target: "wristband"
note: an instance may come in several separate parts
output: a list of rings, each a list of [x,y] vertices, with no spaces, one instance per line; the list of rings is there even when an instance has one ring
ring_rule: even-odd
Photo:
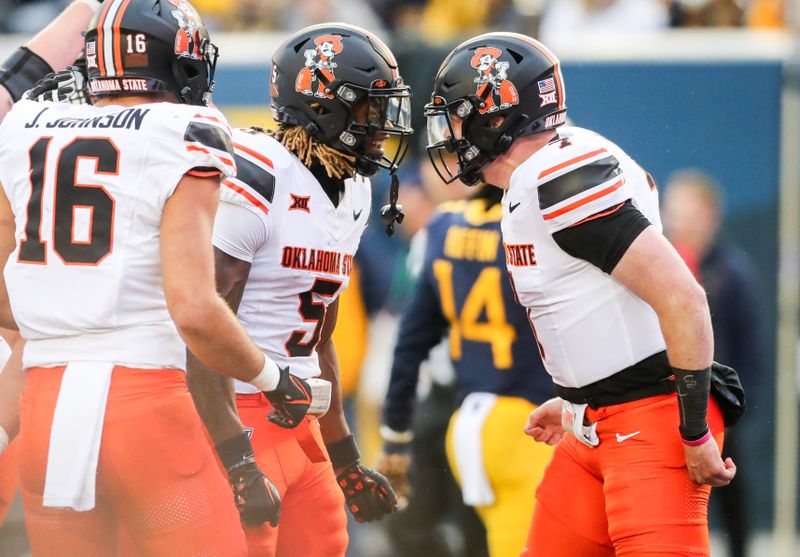
[[[264,353],[265,361],[263,367],[257,376],[249,382],[263,392],[269,392],[274,390],[277,388],[280,378],[280,369],[274,361],[265,354]]]
[[[8,445],[10,441],[8,433],[0,425],[0,454],[2,454]]]
[[[382,439],[387,442],[397,444],[401,444],[410,443],[414,437],[413,431],[407,430],[408,431],[399,432],[392,429],[386,425],[380,425],[379,432]]]
[[[332,466],[336,470],[343,468],[348,468],[359,461],[360,456],[354,436],[351,434],[340,440],[326,446]]]
[[[695,440],[689,440],[682,438],[683,443],[688,446],[698,446],[703,444],[711,438],[711,434],[710,429],[707,429],[705,433],[699,438]]]
[[[41,57],[27,47],[23,46],[14,51],[0,66],[0,85],[6,88],[14,101],[18,101],[26,91],[32,87],[41,78],[47,74],[53,72],[53,68]]]
[[[703,438],[708,432],[707,416],[710,391],[711,367],[701,370],[685,370],[677,368],[671,368],[674,374],[679,406],[680,420],[679,428],[682,439],[691,443]]]
[[[254,461],[254,451],[249,436],[244,431],[242,433],[234,437],[221,442],[216,445],[215,449],[220,459],[225,467],[229,472],[243,465]]]

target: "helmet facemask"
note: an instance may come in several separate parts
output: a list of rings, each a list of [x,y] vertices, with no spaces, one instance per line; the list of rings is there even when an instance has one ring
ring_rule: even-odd
[[[485,115],[479,114],[476,108],[481,101],[477,98],[462,98],[447,104],[442,97],[434,97],[433,101],[425,106],[428,138],[427,152],[434,168],[441,179],[448,184],[458,180],[471,187],[483,181],[482,169],[500,155],[507,150],[511,143],[511,136],[504,132],[509,126],[504,115],[500,113]]]
[[[342,83],[336,88],[335,98],[349,108],[348,125],[334,141],[333,147],[356,156],[356,167],[359,174],[366,176],[374,175],[380,168],[395,172],[407,152],[413,130],[410,125],[411,93],[410,88],[400,82],[393,87],[387,87],[385,82],[376,84],[369,88],[365,88],[348,83]],[[391,149],[391,153],[384,152],[387,147]]]

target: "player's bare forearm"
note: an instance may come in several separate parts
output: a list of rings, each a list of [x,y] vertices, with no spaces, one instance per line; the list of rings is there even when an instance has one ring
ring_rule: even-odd
[[[234,381],[229,377],[217,373],[206,366],[190,352],[187,352],[187,384],[198,412],[215,444],[232,438],[242,433],[243,429],[236,407]]]
[[[43,58],[55,71],[61,70],[76,60],[84,48],[84,41],[83,34],[100,4],[93,1],[76,0],[68,6],[46,27],[34,36],[26,46],[32,51]]]
[[[19,398],[25,386],[26,377],[22,364],[22,353],[24,346],[24,341],[18,333],[12,331],[2,330],[2,336],[10,345],[12,353],[3,370],[0,374],[0,427],[12,438],[16,435],[19,425]]]
[[[246,381],[254,379],[265,365],[265,355],[252,341],[230,308],[216,290],[214,259],[211,240],[213,225],[219,194],[219,178],[202,178],[185,175],[165,205],[161,226],[161,260],[164,290],[168,309],[189,350],[201,361],[216,372]]]
[[[187,382],[198,412],[214,442],[219,443],[241,434],[243,429],[236,407],[234,381],[228,377],[214,372],[190,352],[187,355]],[[238,310],[251,267],[251,263],[234,258],[215,248],[214,255],[216,286],[218,292],[233,312]]]
[[[651,226],[644,230],[628,249],[612,273],[613,277],[652,307],[657,314],[665,341],[670,364],[674,367],[688,370],[705,369],[711,365],[713,354],[713,335],[706,295],[678,254],[661,233]]]
[[[332,336],[338,317],[338,310],[339,300],[337,299],[328,308],[321,336],[321,340],[317,347],[321,374],[321,378],[331,382],[331,400],[328,412],[319,419],[323,438],[326,445],[340,440],[351,434],[344,414],[338,358]]]

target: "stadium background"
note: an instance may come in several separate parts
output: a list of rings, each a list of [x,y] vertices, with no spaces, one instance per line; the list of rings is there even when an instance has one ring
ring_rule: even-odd
[[[764,308],[764,371],[751,388],[750,411],[740,427],[744,453],[737,464],[748,495],[748,520],[758,537],[751,555],[800,556],[797,513],[798,495],[798,406],[797,325],[800,282],[800,161],[800,101],[797,40],[791,22],[798,13],[794,2],[785,3],[784,29],[638,29],[633,24],[572,34],[554,33],[547,44],[562,58],[570,118],[578,125],[596,130],[626,149],[662,185],[674,170],[691,166],[709,173],[724,186],[726,202],[725,238],[732,240],[753,263],[761,286],[758,294]],[[394,32],[383,32],[398,57],[401,71],[414,90],[415,148],[403,174],[407,206],[418,206],[420,191],[417,166],[423,164],[424,126],[421,108],[428,96],[435,69],[460,35],[481,29],[503,29],[511,5],[528,28],[519,29],[520,18],[512,25],[515,30],[531,31],[549,7],[547,1],[484,2],[507,15],[500,17],[479,3],[432,0],[425,5],[372,1],[372,16],[380,27],[394,27]],[[409,286],[403,263],[408,237],[386,240],[377,221],[365,239],[360,255],[361,299],[357,301],[347,336],[358,339],[349,363],[350,377],[362,444],[368,454],[376,452],[376,410],[383,395],[396,317]],[[223,3],[207,0],[196,3],[217,28],[245,30],[213,34],[221,52],[215,101],[235,125],[260,125],[269,121],[268,96],[269,56],[285,34],[269,22],[298,27],[317,15],[325,1]],[[56,2],[0,3],[0,30],[32,32],[45,23]],[[0,531],[0,556],[26,554],[17,511]],[[366,0],[327,2],[328,16],[364,25]],[[383,555],[379,533],[369,528],[355,534],[352,557]],[[424,14],[438,4],[441,16],[463,18],[455,32],[449,23],[437,34]],[[0,35],[0,58],[26,39],[26,35]],[[704,5],[748,7],[746,3],[703,1],[683,2],[688,14]],[[753,2],[737,22],[759,26],[753,13],[763,2]],[[376,207],[384,202],[387,177],[378,176]],[[421,10],[420,19],[407,21],[415,6]],[[624,0],[604,0],[593,4],[630,4]],[[366,328],[357,326],[363,316],[370,320]],[[726,535],[720,528],[713,529],[718,539]],[[395,19],[379,18],[389,9]]]

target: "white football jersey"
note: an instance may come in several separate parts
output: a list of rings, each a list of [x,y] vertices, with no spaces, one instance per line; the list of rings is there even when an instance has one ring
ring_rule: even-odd
[[[651,307],[593,264],[569,255],[557,245],[551,234],[616,207],[628,200],[657,228],[661,229],[657,192],[646,172],[617,146],[596,133],[576,127],[560,127],[560,140],[555,140],[534,154],[513,172],[503,203],[502,229],[509,271],[520,302],[526,308],[541,350],[545,366],[556,384],[573,388],[582,387],[610,376],[664,349],[665,345],[656,314]]]
[[[160,226],[164,205],[186,172],[235,174],[229,128],[222,115],[214,109],[179,104],[155,103],[127,107],[79,105],[22,101],[16,104],[0,125],[0,179],[15,217],[17,246],[5,265],[4,274],[15,319],[26,342],[24,357],[26,367],[83,360],[112,362],[143,367],[185,367],[185,347],[170,317],[163,292],[160,257]]]
[[[316,348],[327,308],[347,286],[362,233],[368,223],[371,203],[371,186],[369,180],[360,176],[346,181],[343,197],[336,208],[316,178],[297,157],[268,135],[250,130],[236,129],[233,134],[238,176],[223,181],[220,206],[215,224],[213,245],[230,256],[252,263],[237,316],[253,340],[280,366],[289,366],[292,373],[304,379],[320,375]],[[252,385],[237,382],[237,392],[258,392]]]

